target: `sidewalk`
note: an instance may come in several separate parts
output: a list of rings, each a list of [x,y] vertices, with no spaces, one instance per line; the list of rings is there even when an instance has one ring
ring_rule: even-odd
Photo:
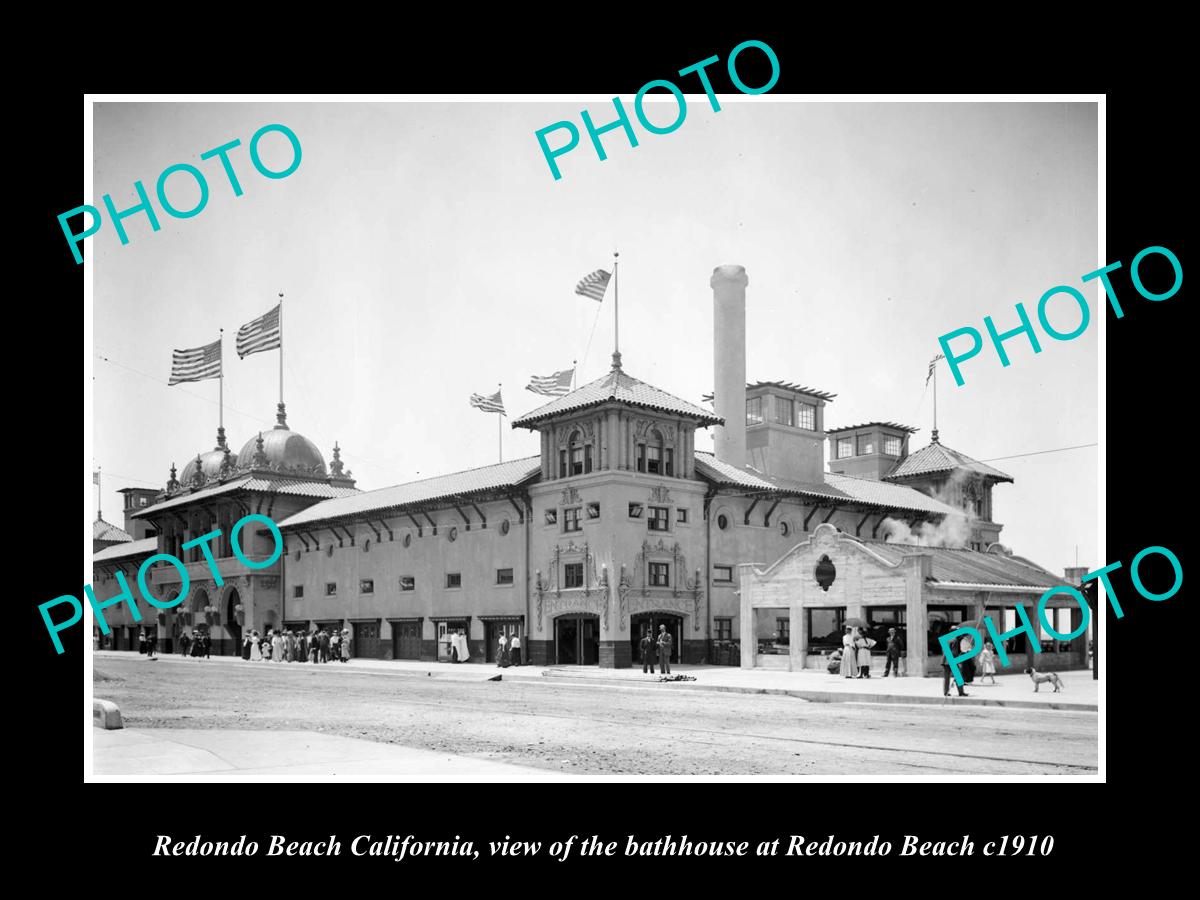
[[[500,668],[493,664],[429,662],[402,660],[352,659],[347,664],[333,663],[318,666],[322,671],[386,674],[415,677],[431,677],[457,681],[484,682],[500,674],[503,680],[572,683],[603,688],[607,686],[667,690],[711,690],[745,693],[781,694],[815,702],[857,702],[948,705],[974,705],[1097,712],[1099,685],[1088,669],[1060,673],[1064,688],[1058,694],[1045,684],[1035,694],[1030,678],[1022,673],[997,675],[997,685],[974,683],[964,687],[969,697],[958,698],[952,683],[950,699],[941,696],[942,678],[920,677],[848,679],[813,670],[797,672],[717,666],[672,665],[672,673],[693,676],[696,681],[663,683],[654,675],[643,674],[640,667],[625,669],[601,669],[595,666],[528,666]],[[311,668],[311,663],[248,662],[236,657],[214,657],[208,660],[159,655],[157,664],[266,666],[301,671]],[[149,660],[131,651],[92,651],[97,662],[108,657]]]
[[[545,770],[350,738],[301,731],[136,729],[108,730],[94,728],[93,778],[98,781],[152,778],[156,781],[240,781],[255,782],[326,778],[378,781],[421,781],[512,782],[574,780],[572,776]]]

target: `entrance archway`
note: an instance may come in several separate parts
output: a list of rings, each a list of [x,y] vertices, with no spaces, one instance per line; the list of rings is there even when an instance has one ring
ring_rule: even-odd
[[[242,640],[242,626],[238,623],[234,608],[241,603],[239,593],[235,587],[228,592],[225,613],[225,624],[232,643],[232,654],[237,656],[241,652]]]
[[[640,644],[645,631],[649,630],[656,640],[659,633],[659,626],[664,624],[672,639],[672,646],[670,662],[674,664],[679,662],[682,644],[683,618],[677,614],[658,612],[652,612],[630,616],[630,636],[633,662],[640,664],[642,660]]]
[[[555,639],[556,661],[558,665],[598,665],[599,649],[599,619],[598,615],[580,614],[568,614],[555,618]]]

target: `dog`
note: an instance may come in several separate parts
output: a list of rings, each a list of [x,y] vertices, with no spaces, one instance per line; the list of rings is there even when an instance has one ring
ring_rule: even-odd
[[[1034,693],[1038,692],[1040,684],[1045,683],[1051,683],[1054,687],[1054,692],[1059,692],[1062,688],[1062,681],[1056,673],[1040,673],[1035,669],[1031,667],[1025,669],[1025,673],[1029,675],[1034,684]]]

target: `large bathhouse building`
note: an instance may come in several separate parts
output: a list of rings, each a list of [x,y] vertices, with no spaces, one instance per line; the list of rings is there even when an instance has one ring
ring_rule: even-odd
[[[991,521],[991,490],[1012,478],[934,440],[910,454],[915,428],[887,421],[827,430],[832,393],[785,381],[746,383],[744,329],[745,271],[726,265],[712,275],[716,319],[715,382],[711,408],[683,400],[626,372],[618,353],[605,375],[518,417],[512,425],[539,433],[539,455],[376,490],[359,490],[336,457],[328,468],[314,444],[288,428],[281,408],[276,429],[251,438],[236,456],[223,439],[139,507],[147,492],[130,489],[126,521],[153,530],[155,536],[109,546],[95,553],[97,597],[116,593],[113,572],[123,570],[132,586],[139,563],[153,552],[184,553],[191,584],[184,603],[149,622],[168,648],[183,630],[208,629],[216,652],[236,652],[245,629],[349,628],[354,655],[398,659],[448,659],[457,633],[466,636],[471,661],[492,661],[499,634],[519,635],[531,663],[623,667],[639,663],[639,638],[663,624],[673,634],[675,661],[784,668],[821,667],[847,623],[858,623],[881,642],[891,626],[904,636],[910,673],[939,672],[937,634],[996,609],[998,624],[1019,600],[1031,608],[1045,590],[1064,581],[997,543],[1002,525]],[[224,533],[245,512],[263,513],[279,524],[285,546],[281,558],[268,568],[247,572],[222,538],[216,547],[220,586],[199,551],[181,551],[182,544],[219,526]],[[1038,667],[1085,665],[1084,637],[1068,644],[1044,643]],[[140,625],[113,606],[111,646],[128,647]],[[171,566],[155,566],[151,582],[164,598],[177,596],[180,574]],[[1080,612],[1056,597],[1051,615],[1065,634]],[[269,531],[255,529],[249,556],[266,560],[274,547]],[[1019,637],[1009,647],[1016,665],[1025,649]],[[715,451],[696,449],[711,427]]]

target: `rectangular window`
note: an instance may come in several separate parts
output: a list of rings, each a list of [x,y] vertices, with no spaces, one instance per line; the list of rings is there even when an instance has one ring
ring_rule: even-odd
[[[884,436],[883,447],[882,451],[885,455],[896,456],[900,456],[902,443],[900,438],[896,436]]]
[[[576,532],[582,530],[581,513],[581,508],[576,507],[564,509],[564,524],[563,528],[564,532]]]
[[[514,583],[513,568],[503,568],[497,570],[496,577],[496,583],[499,585],[510,585]]]
[[[775,413],[775,422],[790,426],[794,426],[794,415],[793,411],[794,407],[792,398],[774,397]]]
[[[555,525],[557,522],[557,510],[552,508],[545,511],[545,525]]]
[[[402,592],[409,592],[415,590],[415,580],[414,576],[401,576],[399,580],[399,587]]]
[[[374,593],[374,587],[373,580],[369,579],[360,579],[360,593]]]
[[[814,608],[804,610],[807,621],[808,647],[807,652],[813,653],[830,652],[842,648],[842,640],[846,610],[844,606],[834,608]]]
[[[645,445],[645,457],[646,461],[645,472],[652,474],[662,474],[662,452],[660,447],[656,445]]]
[[[715,636],[716,640],[723,641],[728,641],[732,640],[732,618],[714,618]]]
[[[580,588],[584,586],[583,581],[583,563],[568,563],[564,565],[564,588]]]
[[[684,524],[688,523],[688,509],[684,508],[676,508],[676,519],[677,523]]]
[[[600,504],[597,502],[587,503],[586,511],[588,519],[599,519],[600,515]]]
[[[593,461],[592,444],[587,444],[584,449],[584,457],[585,461],[584,468],[584,473],[590,473],[593,469]]]
[[[751,425],[762,424],[764,420],[763,415],[763,408],[762,397],[757,397],[753,398],[748,398],[746,402],[746,424]]]
[[[857,455],[862,455],[873,454],[875,451],[875,440],[873,435],[857,435]]]
[[[565,478],[568,474],[567,465],[568,461],[567,450],[561,449],[559,452],[559,478]]]
[[[714,583],[732,583],[733,579],[733,570],[732,566],[727,566],[717,565],[713,567],[713,579]]]
[[[296,585],[293,590],[293,594],[294,598],[299,599],[304,597],[304,585]]]
[[[445,577],[445,585],[447,589],[461,588],[461,573],[447,573]]]
[[[571,451],[570,468],[570,475],[576,475],[584,474],[584,448],[581,446],[574,446]]]
[[[629,502],[629,518],[641,518],[643,514],[644,510],[643,504],[639,502]]]
[[[664,452],[663,474],[673,477],[673,449],[666,449]]]
[[[637,444],[637,471],[642,472],[646,472],[646,445],[641,443]]]
[[[796,424],[798,427],[812,431],[816,431],[816,406],[802,401],[796,401],[797,413]]]
[[[649,530],[658,531],[665,531],[669,530],[669,512],[668,508],[651,506],[649,509],[649,516],[647,520]]]
[[[331,582],[325,584],[325,592],[326,596],[332,596],[336,595],[337,591],[337,587],[335,582]]]
[[[790,617],[777,617],[776,624],[777,643],[786,644],[790,644]]]
[[[663,562],[651,562],[649,565],[649,581],[651,586],[656,587],[665,587],[669,586],[669,574],[670,564]]]
[[[850,458],[853,454],[853,448],[852,439],[848,438],[838,438],[836,445],[836,458],[841,459]]]

